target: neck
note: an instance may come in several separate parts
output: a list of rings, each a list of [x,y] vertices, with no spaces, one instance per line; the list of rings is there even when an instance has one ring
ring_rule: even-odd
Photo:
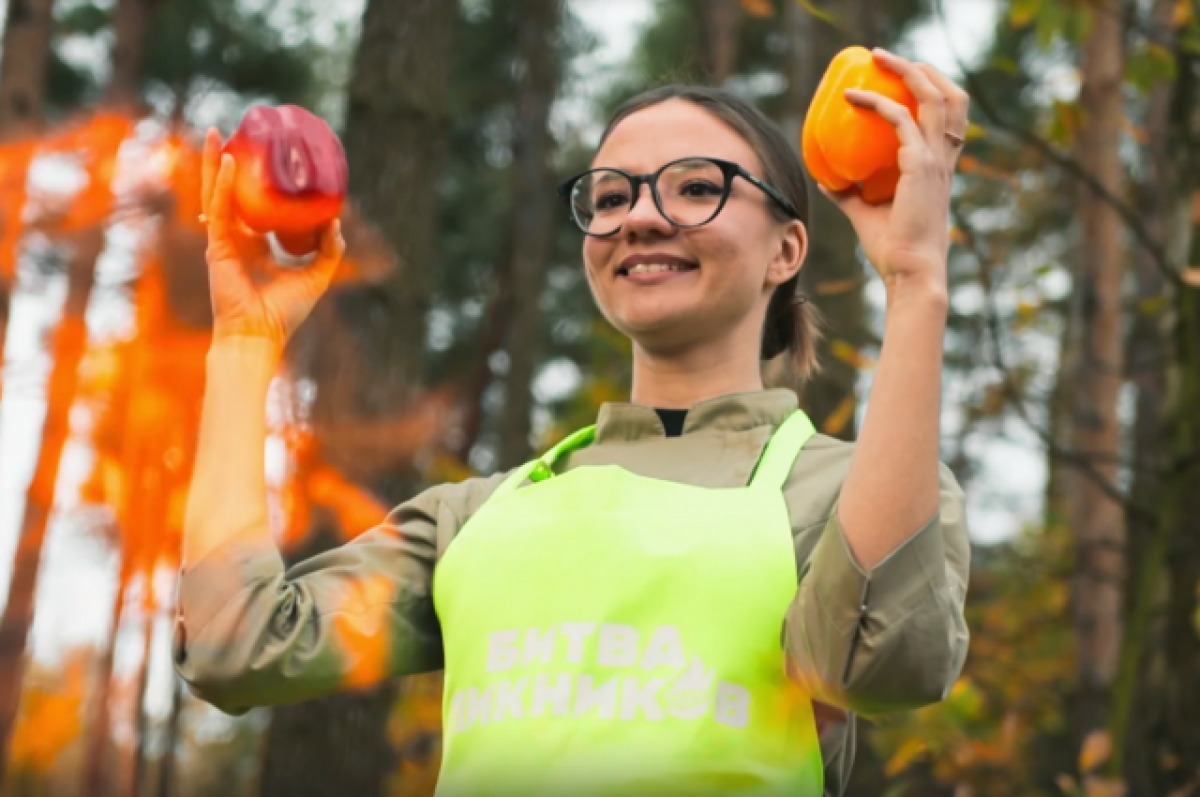
[[[644,347],[635,341],[633,347],[633,373],[631,401],[639,405],[667,409],[689,409],[696,403],[722,395],[763,390],[761,366],[758,356],[761,331],[747,324],[745,329],[700,343],[690,348],[666,352]]]

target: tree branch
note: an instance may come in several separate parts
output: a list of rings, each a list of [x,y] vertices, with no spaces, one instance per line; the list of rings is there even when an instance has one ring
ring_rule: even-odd
[[[1122,219],[1137,242],[1149,255],[1166,280],[1177,288],[1184,287],[1181,277],[1170,267],[1165,251],[1148,231],[1136,211],[1109,190],[1072,158],[1059,152],[1051,145],[1032,132],[1005,120],[989,100],[981,85],[976,73],[968,69],[951,43],[950,50],[973,102],[993,125],[1013,136],[1086,186],[1093,194],[1112,207]],[[948,43],[952,41],[942,7],[942,0],[935,0],[935,11],[946,33]]]
[[[995,295],[989,272],[989,261],[981,250],[976,232],[963,214],[955,210],[953,214],[955,223],[962,232],[962,241],[980,265],[980,279],[985,296],[984,319],[991,343],[992,363],[1002,375],[1001,388],[1020,418],[1034,433],[1046,447],[1051,456],[1074,467],[1087,478],[1107,497],[1123,506],[1131,517],[1148,522],[1155,518],[1154,512],[1136,504],[1093,468],[1088,456],[1061,446],[1034,421],[1017,386],[1005,356],[999,310],[995,305]]]

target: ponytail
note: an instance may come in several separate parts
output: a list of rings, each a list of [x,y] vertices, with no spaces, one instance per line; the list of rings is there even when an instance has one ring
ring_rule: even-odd
[[[804,295],[798,292],[799,273],[791,279],[777,288],[769,303],[764,326],[761,353],[761,360],[769,361],[788,351],[790,357],[790,364],[797,379],[802,382],[819,373],[820,367],[817,355],[817,346],[822,336],[820,313]]]

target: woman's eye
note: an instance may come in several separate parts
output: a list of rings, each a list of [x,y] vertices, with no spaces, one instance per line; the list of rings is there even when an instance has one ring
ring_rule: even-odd
[[[693,197],[706,197],[719,196],[721,193],[721,187],[709,181],[703,180],[691,180],[681,186],[680,193],[682,196]]]
[[[597,197],[595,201],[594,206],[597,211],[613,210],[627,204],[628,200],[625,194],[618,192],[611,192]]]

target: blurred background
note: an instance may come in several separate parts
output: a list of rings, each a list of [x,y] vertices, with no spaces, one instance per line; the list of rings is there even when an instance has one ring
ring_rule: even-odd
[[[629,345],[596,312],[580,267],[580,240],[552,189],[586,164],[609,110],[635,91],[670,80],[724,85],[758,103],[797,143],[808,100],[831,57],[846,44],[883,45],[938,66],[971,91],[973,120],[955,191],[941,452],[967,490],[975,554],[968,606],[973,643],[963,676],[942,705],[861,724],[853,795],[1200,795],[1200,272],[1193,233],[1200,218],[1200,5],[1193,0],[21,0],[4,0],[0,106],[0,760],[5,795],[186,795],[430,795],[440,754],[440,677],[417,676],[304,704],[228,717],[194,699],[174,676],[170,657],[174,585],[211,323],[199,214],[199,133],[212,124],[228,135],[251,104],[301,103],[329,120],[345,141],[351,172],[347,259],[331,290],[293,342],[270,395],[267,459],[274,530],[290,562],[353,538],[423,486],[511,467],[593,419],[600,402],[628,399]],[[852,440],[867,403],[882,327],[883,294],[839,213],[814,191],[813,246],[804,289],[829,320],[820,378],[799,386],[778,362],[765,366],[769,384],[794,388],[822,432]]]

